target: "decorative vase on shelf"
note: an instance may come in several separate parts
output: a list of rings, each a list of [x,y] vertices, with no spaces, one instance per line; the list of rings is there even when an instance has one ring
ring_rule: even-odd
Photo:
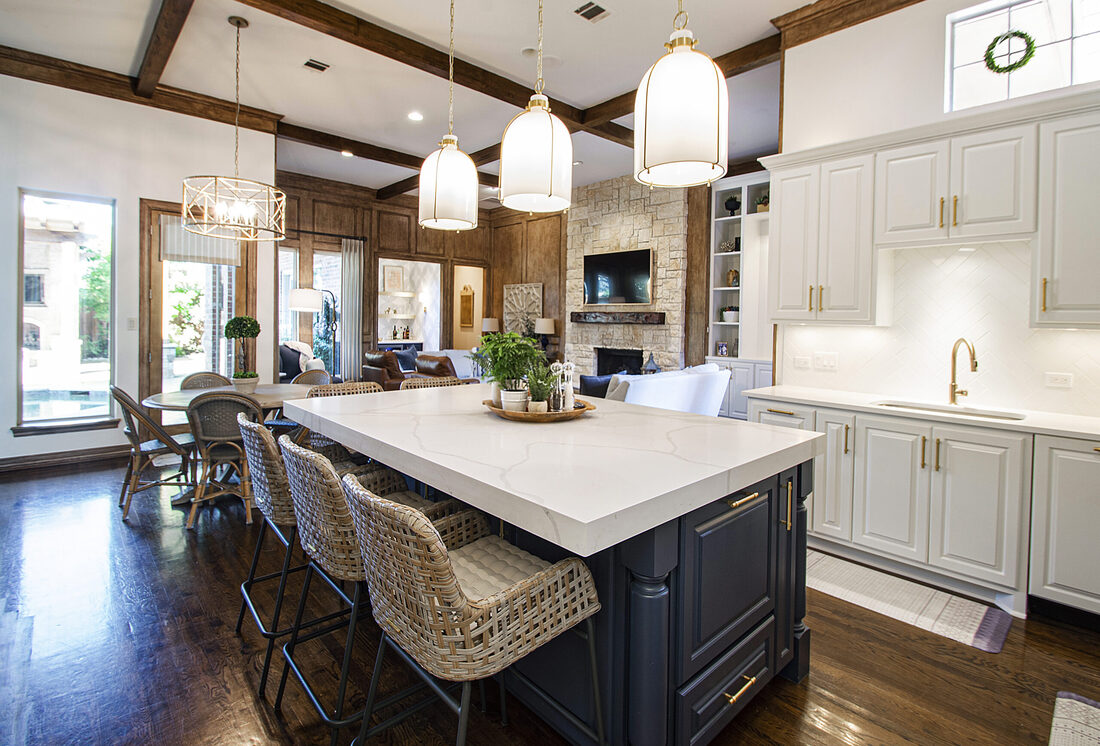
[[[739,271],[731,268],[731,269],[727,271],[726,278],[728,287],[737,287],[739,283]]]
[[[739,315],[739,313],[735,311],[722,311],[722,321],[728,323],[737,322]]]
[[[502,408],[506,411],[522,412],[527,411],[528,392],[524,389],[520,390],[501,390],[501,402]]]
[[[724,201],[724,206],[731,217],[739,214],[741,206],[741,200],[735,195],[731,195]]]

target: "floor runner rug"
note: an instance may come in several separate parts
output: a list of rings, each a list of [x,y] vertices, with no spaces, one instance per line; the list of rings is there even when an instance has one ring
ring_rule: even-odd
[[[1100,703],[1085,698],[1070,692],[1059,692],[1056,698],[1049,742],[1049,746],[1094,746],[1100,743]]]

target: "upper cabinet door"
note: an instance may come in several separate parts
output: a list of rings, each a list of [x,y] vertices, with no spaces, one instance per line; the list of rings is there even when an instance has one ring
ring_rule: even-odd
[[[873,185],[873,155],[869,154],[821,165],[820,228],[819,233],[817,319],[824,321],[872,321],[873,244],[872,239]]]
[[[771,183],[772,212],[769,257],[769,295],[772,306],[772,318],[779,320],[807,320],[815,318],[815,300],[817,288],[819,169],[816,165],[773,173]]]
[[[973,134],[951,139],[951,188],[950,203],[944,209],[950,216],[950,235],[961,237],[1003,235],[1034,232],[1036,225],[1036,198],[1037,138],[1035,125],[1024,125]]]
[[[1042,124],[1040,128],[1040,220],[1036,274],[1034,278],[1033,317],[1038,323],[1065,326],[1100,325],[1100,211],[1100,114],[1093,113]]]
[[[875,240],[877,244],[904,244],[910,242],[944,238],[948,235],[948,170],[949,142],[944,140],[878,152],[876,163],[875,200]]]

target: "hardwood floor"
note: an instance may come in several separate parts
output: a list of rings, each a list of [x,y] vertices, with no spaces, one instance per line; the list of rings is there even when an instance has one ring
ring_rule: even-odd
[[[116,506],[123,470],[121,466],[0,475],[0,743],[310,744],[327,742],[328,734],[296,683],[290,681],[281,716],[271,709],[282,664],[277,655],[265,702],[255,695],[264,643],[248,619],[241,637],[233,631],[240,600],[238,586],[246,572],[259,522],[245,526],[240,501],[228,500],[202,509],[194,532],[184,530],[185,511],[169,507],[170,489],[138,494],[125,525]],[[987,654],[810,590],[808,622],[814,633],[811,676],[799,686],[779,679],[768,686],[715,742],[721,744],[1046,743],[1056,691],[1067,690],[1100,700],[1100,634],[1044,619],[1015,622],[1001,654]],[[513,699],[509,699],[510,726],[500,726],[494,686],[489,686],[488,713],[473,712],[469,735],[470,744],[558,744],[562,741]],[[373,742],[381,744],[452,744],[458,719],[441,704],[430,707]],[[353,669],[352,704],[362,704],[378,637],[376,626],[363,624]],[[343,638],[334,636],[311,643],[306,661],[312,670],[331,670],[327,693],[333,693]],[[394,658],[388,659],[382,691],[393,691],[414,679]],[[310,601],[317,612],[335,607],[322,592]],[[273,570],[280,560],[273,543],[261,566]]]

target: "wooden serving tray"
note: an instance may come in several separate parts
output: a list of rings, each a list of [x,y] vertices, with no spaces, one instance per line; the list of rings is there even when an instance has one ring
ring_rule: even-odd
[[[492,412],[498,416],[505,419],[522,422],[543,423],[576,419],[590,411],[594,411],[596,407],[589,401],[576,399],[573,411],[551,412],[539,413],[508,411],[494,405],[493,400],[484,400],[483,404]]]

